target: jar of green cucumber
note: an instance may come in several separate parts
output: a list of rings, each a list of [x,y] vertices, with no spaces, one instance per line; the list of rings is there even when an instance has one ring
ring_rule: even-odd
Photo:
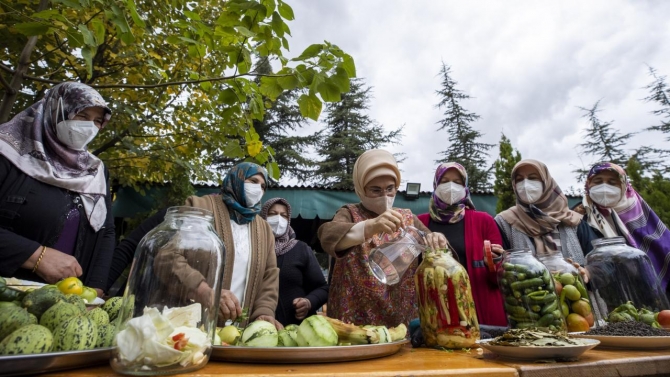
[[[513,249],[504,252],[502,268],[498,269],[498,281],[504,301],[504,308],[511,328],[528,328],[532,327],[566,331],[567,327],[560,305],[559,297],[556,293],[553,279],[547,267],[532,255],[532,251],[528,249]]]

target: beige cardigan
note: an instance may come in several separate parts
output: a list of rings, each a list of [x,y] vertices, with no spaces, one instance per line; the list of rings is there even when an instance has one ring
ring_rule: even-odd
[[[244,308],[248,308],[249,317],[251,321],[262,315],[274,316],[278,300],[279,268],[277,267],[274,243],[274,236],[270,226],[258,214],[250,224],[251,248],[249,275],[247,279]],[[219,195],[207,195],[202,197],[194,196],[187,198],[185,205],[205,209],[213,213],[215,229],[224,242],[225,248],[225,265],[222,285],[223,289],[230,290],[234,260],[235,254],[229,212]],[[199,280],[195,284],[194,289],[203,280]],[[245,326],[244,322],[239,325]]]

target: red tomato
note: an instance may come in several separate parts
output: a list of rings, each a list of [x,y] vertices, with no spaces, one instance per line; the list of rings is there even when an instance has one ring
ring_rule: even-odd
[[[657,322],[664,328],[670,328],[670,310],[663,310],[658,313]]]

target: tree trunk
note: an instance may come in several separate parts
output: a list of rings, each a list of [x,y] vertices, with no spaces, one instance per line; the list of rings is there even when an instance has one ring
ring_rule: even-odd
[[[19,57],[18,64],[14,74],[10,83],[10,88],[7,89],[0,103],[0,124],[8,121],[11,110],[16,100],[18,93],[22,87],[24,75],[27,71],[29,66],[31,54],[37,42],[37,36],[31,36],[28,40]],[[40,0],[36,13],[44,10],[48,7],[49,0]]]

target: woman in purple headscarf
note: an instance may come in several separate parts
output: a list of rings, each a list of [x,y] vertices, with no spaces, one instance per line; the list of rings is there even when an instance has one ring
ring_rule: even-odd
[[[484,250],[484,240],[490,241],[492,248],[493,256],[499,256],[502,252],[502,239],[498,228],[493,218],[486,212],[476,211],[469,192],[467,172],[463,166],[454,162],[442,163],[436,170],[433,185],[434,190],[430,200],[429,213],[417,216],[431,231],[444,234],[455,251],[455,255],[468,272],[471,281],[472,291],[479,322],[487,325],[506,326],[507,322],[503,306],[502,296],[497,286],[497,275],[495,262],[487,265]],[[496,262],[501,262],[496,257]]]
[[[53,283],[63,278],[77,276],[88,286],[95,288],[100,296],[105,287],[114,247],[114,228],[107,172],[101,160],[87,151],[87,145],[109,121],[111,112],[102,96],[92,88],[84,84],[67,81],[54,87],[40,100],[0,126],[0,257],[4,261],[0,265],[0,275]]]
[[[327,302],[329,287],[312,249],[304,242],[297,239],[294,231],[290,225],[291,217],[291,207],[287,200],[280,198],[273,198],[266,201],[261,210],[260,216],[266,220],[272,229],[275,239],[275,252],[279,269],[279,296],[275,313],[276,319],[285,326],[291,324],[300,324],[305,317],[315,314],[317,310]]]
[[[648,255],[661,282],[662,288],[667,292],[670,285],[670,232],[658,216],[632,187],[623,168],[615,164],[607,162],[603,162],[594,165],[589,171],[585,185],[586,193],[582,202],[589,225],[603,237],[611,237],[622,236],[630,246],[640,249]]]

